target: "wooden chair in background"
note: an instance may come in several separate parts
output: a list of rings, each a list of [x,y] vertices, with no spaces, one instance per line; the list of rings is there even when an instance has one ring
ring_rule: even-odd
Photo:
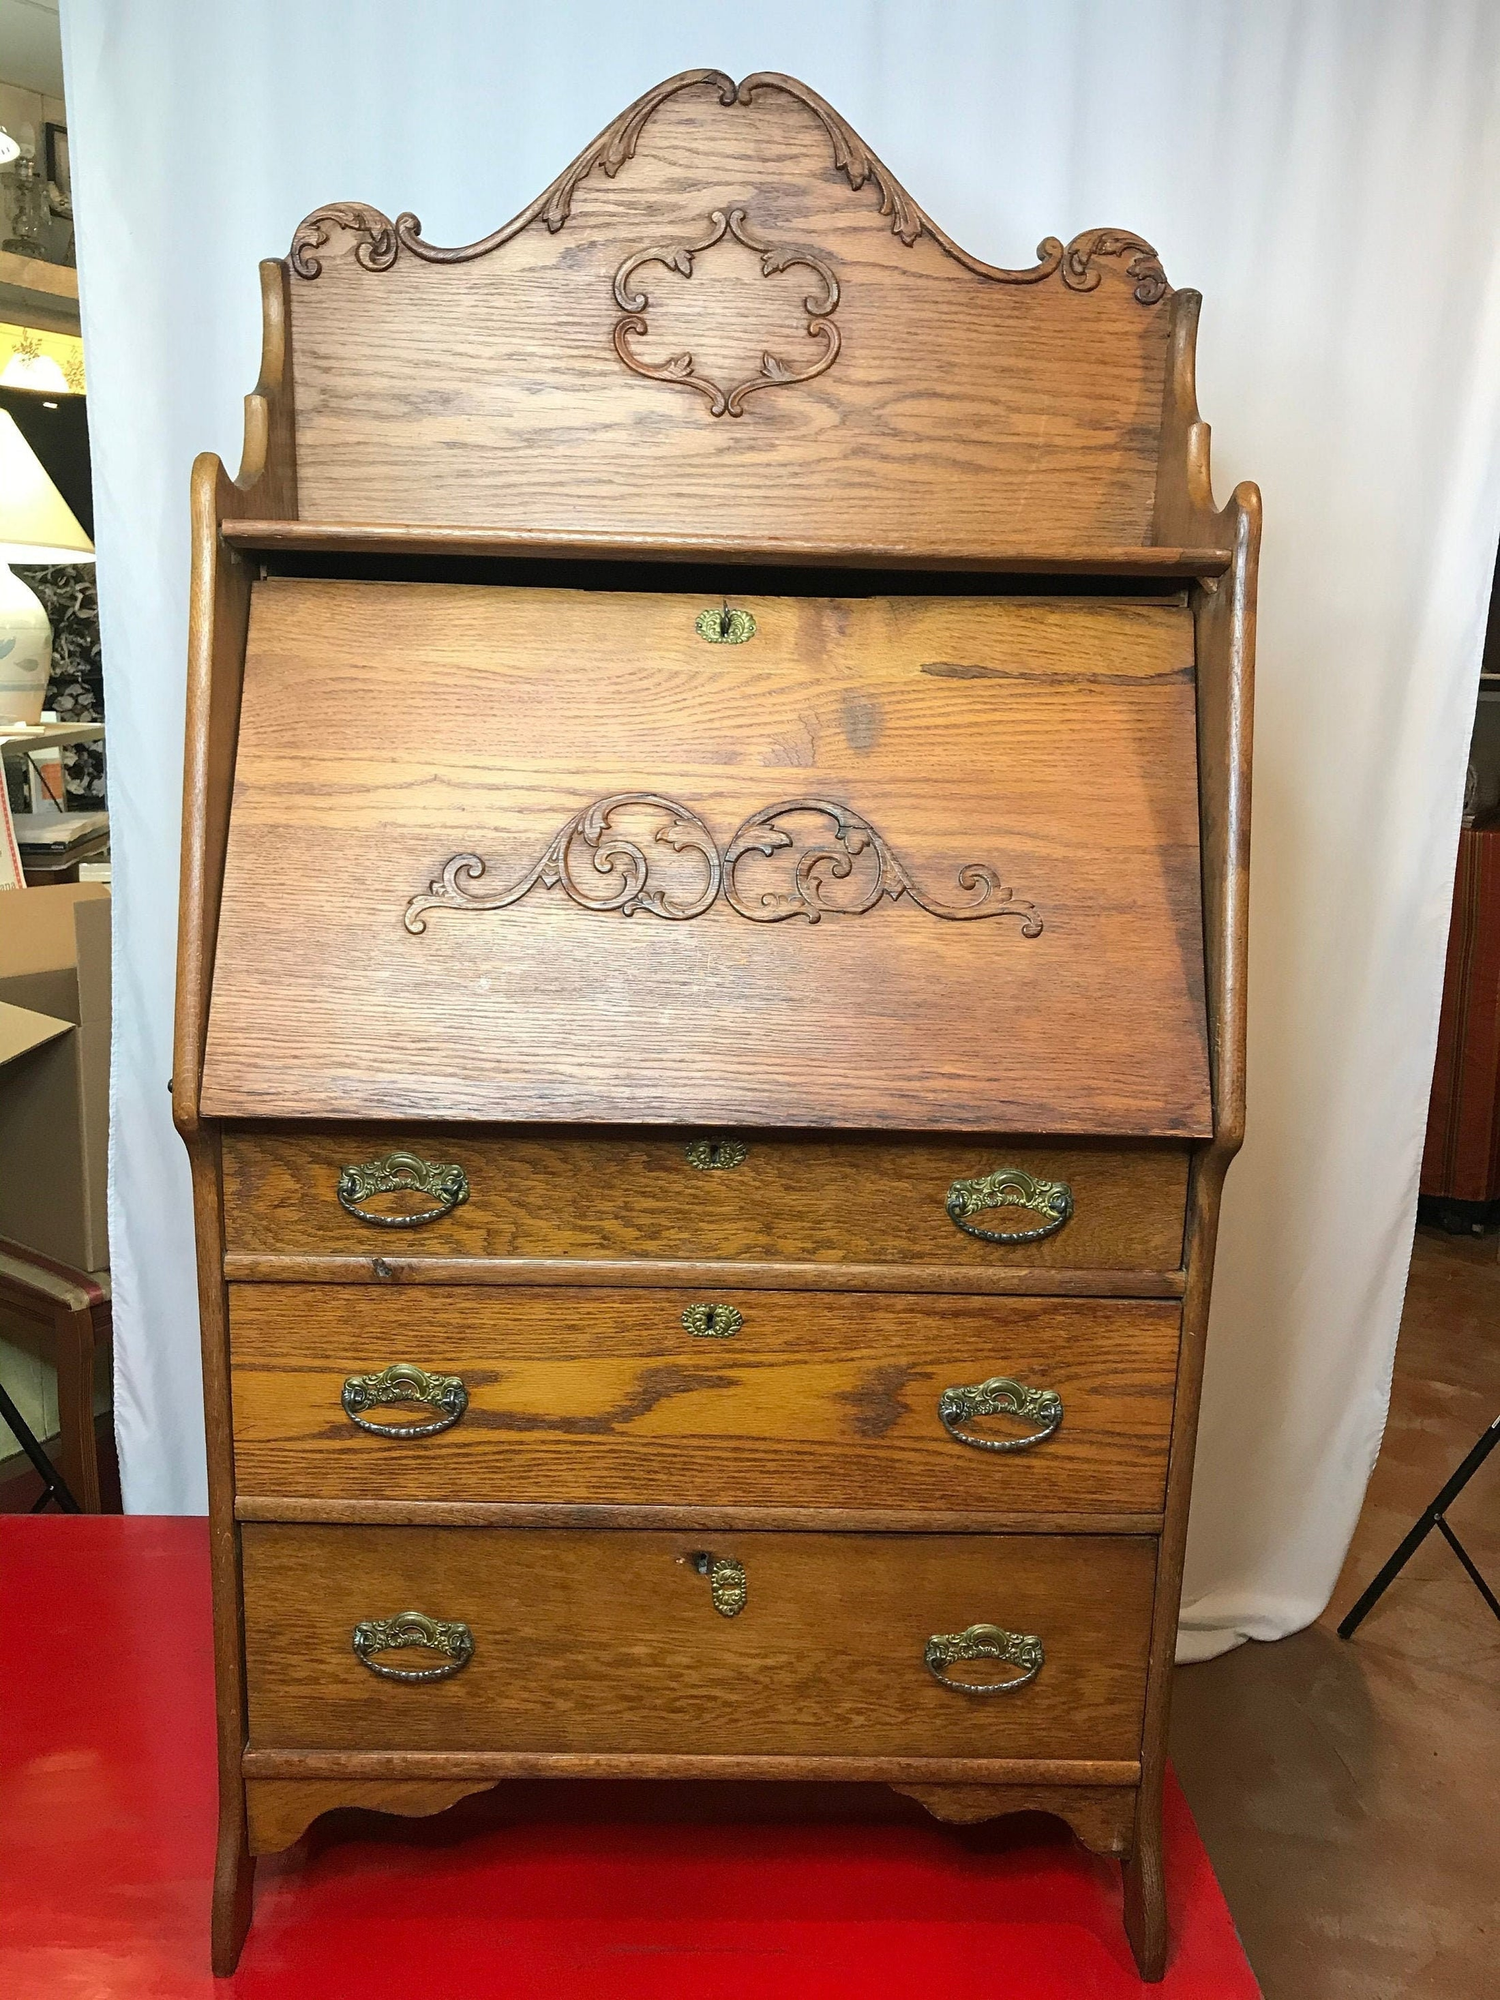
[[[101,1512],[99,1459],[94,1425],[93,1398],[96,1346],[112,1336],[111,1280],[108,1271],[86,1273],[45,1257],[9,1239],[0,1238],[0,1306],[18,1317],[53,1329],[59,1415],[58,1469],[82,1513]]]

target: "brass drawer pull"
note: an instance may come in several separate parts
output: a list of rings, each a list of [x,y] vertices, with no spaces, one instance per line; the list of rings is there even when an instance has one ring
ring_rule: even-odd
[[[469,1185],[464,1170],[456,1164],[427,1162],[408,1152],[396,1151],[382,1159],[342,1168],[337,1185],[337,1198],[345,1211],[368,1223],[391,1228],[413,1227],[439,1220],[469,1199]],[[434,1197],[434,1207],[409,1213],[386,1213],[357,1206],[374,1195],[410,1190]]]
[[[709,1578],[713,1608],[725,1618],[735,1617],[744,1609],[747,1598],[747,1579],[743,1565],[735,1558],[721,1558],[708,1551],[698,1551],[685,1558],[698,1573]]]
[[[460,1621],[440,1621],[409,1610],[387,1620],[364,1620],[353,1629],[352,1648],[362,1665],[377,1676],[405,1683],[427,1683],[447,1679],[461,1670],[473,1656],[474,1642],[469,1627]],[[379,1664],[374,1656],[382,1652],[416,1647],[445,1656],[443,1665],[424,1668],[401,1669]]]
[[[458,1422],[468,1406],[468,1393],[460,1377],[430,1373],[412,1364],[394,1363],[378,1373],[347,1377],[341,1395],[342,1408],[359,1429],[377,1437],[404,1439],[424,1438],[440,1434]],[[370,1421],[364,1413],[376,1407],[426,1405],[441,1413],[431,1422],[386,1424]]]
[[[942,1686],[964,1694],[987,1695],[1016,1691],[1035,1679],[1045,1661],[1042,1640],[1036,1635],[1013,1632],[991,1624],[976,1624],[957,1634],[934,1634],[927,1640],[924,1655],[925,1665]],[[1002,1681],[979,1683],[950,1678],[943,1670],[955,1662],[994,1659],[1024,1669],[1017,1677]]]
[[[947,1193],[946,1213],[958,1228],[974,1237],[992,1243],[1012,1245],[1037,1241],[1057,1233],[1074,1214],[1073,1194],[1067,1182],[1038,1179],[1017,1168],[1001,1168],[985,1177],[954,1180]],[[976,1225],[969,1218],[984,1211],[1003,1206],[1029,1210],[1044,1219],[1037,1226],[1015,1230],[991,1230]]]
[[[702,1171],[735,1169],[748,1157],[749,1148],[743,1141],[727,1137],[712,1137],[689,1142],[684,1149],[689,1165]]]
[[[997,1452],[1021,1451],[1044,1442],[1058,1430],[1064,1414],[1061,1397],[1051,1389],[1029,1387],[1005,1376],[995,1376],[977,1385],[949,1387],[942,1392],[937,1405],[939,1418],[949,1435],[962,1444]],[[970,1434],[958,1427],[975,1419],[1004,1414],[1037,1424],[1038,1429],[1019,1437],[995,1438]]]
[[[744,1325],[743,1314],[732,1305],[705,1302],[690,1304],[682,1313],[682,1324],[694,1337],[724,1338],[734,1336]]]

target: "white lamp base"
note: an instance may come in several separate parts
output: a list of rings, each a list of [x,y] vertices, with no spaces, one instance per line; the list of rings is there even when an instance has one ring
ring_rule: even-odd
[[[40,721],[49,677],[52,640],[51,628],[45,609],[33,590],[5,564],[0,562],[0,723],[15,722],[35,724]]]

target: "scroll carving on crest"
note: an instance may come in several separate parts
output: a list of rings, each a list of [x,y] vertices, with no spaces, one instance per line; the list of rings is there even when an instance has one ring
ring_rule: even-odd
[[[1065,244],[1049,235],[1038,246],[1035,266],[1014,269],[990,264],[964,250],[921,208],[895,176],[833,107],[807,85],[777,72],[756,73],[738,82],[715,69],[685,71],[646,92],[609,124],[532,203],[487,236],[467,245],[445,246],[426,241],[418,216],[407,211],[392,221],[376,209],[356,203],[331,203],[304,219],[294,235],[289,262],[297,277],[316,280],[324,267],[319,255],[335,226],[357,238],[356,260],[367,271],[385,271],[402,250],[427,263],[461,264],[494,252],[539,220],[554,235],[568,223],[578,188],[598,170],[611,181],[633,157],[652,118],[672,99],[693,88],[710,88],[720,106],[733,113],[774,92],[803,106],[822,127],[831,145],[833,167],[856,193],[870,186],[878,197],[878,213],[890,217],[892,233],[909,247],[925,235],[964,268],[995,283],[1031,285],[1056,277],[1072,292],[1091,293],[1101,282],[1101,260],[1123,258],[1135,301],[1150,307],[1165,297],[1170,287],[1155,250],[1141,238],[1118,229],[1091,229]],[[831,365],[837,341],[820,366]],[[780,380],[773,375],[756,388]]]
[[[304,279],[317,279],[323,268],[321,259],[315,253],[328,245],[332,228],[340,228],[356,238],[356,260],[367,270],[384,270],[394,263],[399,247],[395,225],[383,213],[367,205],[352,203],[333,203],[313,212],[299,224],[292,241],[289,260],[293,272]]]
[[[481,887],[487,864],[472,852],[453,855],[427,890],[410,898],[402,920],[408,932],[421,935],[429,910],[496,911],[518,903],[535,889],[562,888],[571,902],[587,910],[633,915],[638,909],[675,922],[702,915],[723,895],[736,914],[758,923],[779,922],[799,915],[816,924],[825,916],[860,916],[903,896],[932,916],[957,921],[1015,916],[1023,937],[1040,936],[1044,923],[1034,904],[1017,898],[988,863],[966,863],[956,873],[962,901],[943,899],[919,886],[867,818],[839,802],[809,798],[783,800],[746,818],[721,852],[703,819],[689,808],[654,792],[611,794],[570,817],[529,870],[504,888]],[[702,879],[689,886],[652,879],[657,858],[647,849],[663,845],[702,864]],[[777,865],[768,875],[752,865],[748,879],[740,880],[740,869],[753,854]],[[614,823],[625,814],[632,815],[630,832]],[[656,822],[648,833],[636,823],[641,816]]]
[[[693,389],[708,400],[713,417],[742,415],[746,398],[757,391],[809,381],[829,369],[838,354],[842,338],[831,317],[839,304],[839,284],[830,266],[807,249],[770,246],[750,232],[745,208],[712,211],[709,233],[694,243],[653,248],[633,253],[623,261],[614,275],[614,296],[623,313],[613,329],[613,344],[622,361],[635,374]],[[807,294],[802,302],[808,316],[807,335],[824,343],[807,366],[791,365],[768,350],[762,350],[759,372],[725,388],[696,366],[690,350],[653,363],[632,349],[631,339],[648,335],[649,294],[637,287],[637,272],[653,262],[692,279],[696,259],[728,236],[759,256],[761,275],[767,278],[797,266],[812,271],[821,289]]]

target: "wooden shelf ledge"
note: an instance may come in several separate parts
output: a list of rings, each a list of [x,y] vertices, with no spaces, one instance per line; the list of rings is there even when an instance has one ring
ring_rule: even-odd
[[[684,542],[649,536],[620,537],[582,532],[545,538],[508,530],[254,519],[223,521],[220,534],[233,548],[262,553],[318,553],[540,560],[707,563],[1041,575],[1111,576],[1171,580],[1219,576],[1228,570],[1232,553],[1222,549],[1126,546],[972,553],[888,546],[877,551],[855,544],[762,541],[757,543],[707,536]]]

